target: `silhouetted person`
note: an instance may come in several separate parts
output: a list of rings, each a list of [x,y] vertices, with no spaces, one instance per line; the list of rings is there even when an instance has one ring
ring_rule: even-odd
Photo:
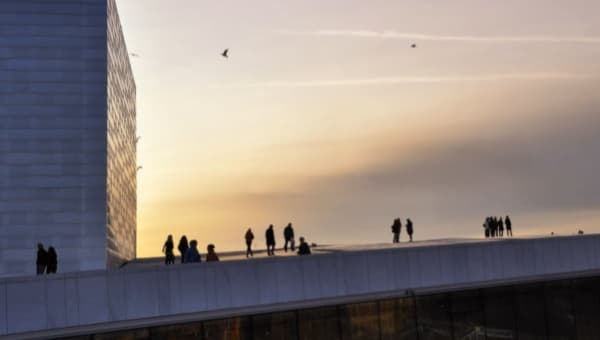
[[[503,237],[504,227],[504,223],[502,218],[501,216],[498,220],[498,228],[499,236],[502,237]]]
[[[294,231],[290,222],[284,229],[284,236],[285,242],[284,249],[286,253],[288,248],[288,243],[290,243],[291,247],[291,251],[295,251]]]
[[[214,249],[215,249],[215,246],[213,244],[209,244],[207,247],[206,263],[207,262],[218,262],[219,260],[219,258]]]
[[[36,262],[36,271],[37,275],[42,275],[45,273],[48,262],[48,254],[41,243],[38,243],[37,247],[38,247]]]
[[[490,236],[489,219],[490,218],[486,218],[484,221],[483,225],[485,238],[489,238]]]
[[[197,248],[197,241],[195,240],[191,240],[189,244],[189,247],[186,252],[184,258],[184,263],[186,264],[193,263],[197,263],[201,262],[201,256]]]
[[[308,244],[305,240],[304,237],[300,237],[299,242],[300,240],[300,244],[298,248],[298,255],[309,255],[312,253]]]
[[[181,255],[181,263],[184,263],[186,250],[190,248],[189,247],[188,241],[186,235],[182,236],[179,242],[178,249]]]
[[[393,243],[399,243],[399,241],[401,230],[401,222],[400,218],[396,218],[393,223],[391,227],[391,230],[393,234]]]
[[[266,239],[267,250],[268,256],[272,256],[274,255],[275,245],[275,237],[272,223],[266,231],[265,235]]]
[[[168,235],[168,237],[164,245],[163,246],[162,251],[165,255],[165,265],[174,264],[174,252],[173,254],[174,245],[172,235]]]
[[[513,236],[512,231],[512,222],[509,216],[507,215],[505,218],[506,231],[506,235],[511,237]]]
[[[57,254],[54,247],[50,246],[48,249],[47,256],[47,267],[46,271],[48,274],[52,274],[57,272],[57,263],[58,261]]]
[[[414,231],[413,227],[413,223],[411,219],[409,218],[408,217],[406,224],[406,230],[409,237],[409,242],[412,242],[413,240],[413,233]]]
[[[245,239],[247,248],[246,253],[246,257],[252,256],[253,258],[252,244],[254,237],[254,235],[250,227],[248,229],[245,235]]]

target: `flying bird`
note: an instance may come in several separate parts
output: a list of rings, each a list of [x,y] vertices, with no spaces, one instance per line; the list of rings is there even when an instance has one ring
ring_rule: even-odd
[[[131,53],[130,56],[136,58],[140,57],[140,55],[136,53]]]
[[[413,48],[416,48],[417,46],[417,45],[413,43],[414,44],[411,44],[412,49]]]
[[[221,54],[221,56],[225,57],[223,58],[228,58],[228,49],[225,49]]]

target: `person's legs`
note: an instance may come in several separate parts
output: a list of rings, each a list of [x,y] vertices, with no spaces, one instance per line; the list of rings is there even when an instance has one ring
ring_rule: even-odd
[[[290,242],[291,244],[291,251],[294,252],[295,250],[295,240],[293,239],[292,238]]]
[[[287,252],[289,239],[285,239],[284,247],[284,251]]]
[[[37,275],[43,275],[45,270],[45,266],[41,264],[37,264],[36,267],[36,271]]]

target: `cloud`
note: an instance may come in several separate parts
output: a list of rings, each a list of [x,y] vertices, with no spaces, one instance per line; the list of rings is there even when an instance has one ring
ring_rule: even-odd
[[[325,30],[303,31],[278,30],[273,32],[282,35],[316,36],[325,37],[371,38],[380,39],[396,39],[449,42],[482,43],[600,43],[600,37],[594,36],[566,36],[554,35],[550,36],[542,35],[516,36],[481,36],[459,35],[435,35],[405,32],[389,31],[355,30]]]
[[[506,73],[458,76],[420,77],[382,77],[351,79],[339,79],[304,81],[273,81],[255,82],[232,84],[226,85],[227,88],[251,88],[255,87],[266,88],[290,88],[313,87],[368,86],[411,84],[440,83],[473,82],[484,82],[514,80],[587,80],[600,79],[600,75],[562,72],[537,72],[533,73]]]

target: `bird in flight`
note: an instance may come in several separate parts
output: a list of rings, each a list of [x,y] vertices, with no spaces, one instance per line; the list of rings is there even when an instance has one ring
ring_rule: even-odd
[[[228,49],[225,49],[221,54],[222,57],[227,58],[228,58]]]
[[[139,54],[135,53],[131,53],[130,56],[135,58],[140,57]]]
[[[411,46],[412,48],[416,48],[417,46],[417,45],[413,43]]]

